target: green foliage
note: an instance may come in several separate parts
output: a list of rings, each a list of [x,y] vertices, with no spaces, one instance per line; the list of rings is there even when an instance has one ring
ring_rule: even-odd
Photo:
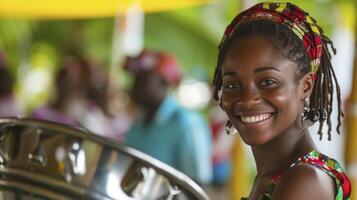
[[[146,15],[145,34],[145,47],[148,48],[158,49],[168,51],[176,55],[180,60],[187,71],[191,71],[192,68],[202,67],[207,70],[208,78],[212,77],[216,64],[217,55],[218,51],[217,47],[226,25],[228,23],[239,8],[238,1],[234,0],[224,0],[224,1],[209,5],[185,9],[163,13],[152,14]]]
[[[176,55],[182,63],[185,69],[188,69],[194,67],[204,67],[211,71],[214,67],[217,53],[216,51],[217,41],[212,40],[198,30],[167,14],[152,14],[147,17],[145,28],[145,47],[148,48],[162,50],[170,52]]]
[[[0,49],[6,53],[7,63],[11,68],[15,72],[20,63],[25,61],[28,54],[27,50],[29,49],[30,41],[32,30],[36,28],[36,23],[27,21],[17,20],[12,20],[6,19],[8,20],[0,20]]]

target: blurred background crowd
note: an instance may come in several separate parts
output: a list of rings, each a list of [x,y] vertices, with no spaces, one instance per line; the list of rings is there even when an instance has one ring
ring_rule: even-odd
[[[242,196],[246,196],[255,174],[250,148],[242,144],[238,136],[225,135],[225,125],[227,118],[218,105],[212,98],[211,84],[217,56],[217,47],[225,26],[238,11],[261,1],[251,0],[186,0],[176,4],[163,1],[107,1],[114,4],[93,1],[78,0],[69,2],[55,1],[48,3],[40,1],[1,0],[0,5],[0,117],[30,117],[57,122],[84,129],[128,145],[140,150],[180,170],[202,185],[212,199],[238,199]],[[335,158],[346,167],[353,184],[357,177],[357,139],[353,133],[357,131],[357,92],[354,65],[355,56],[356,14],[357,9],[355,0],[291,0],[312,14],[331,38],[337,48],[337,54],[333,59],[333,64],[340,82],[345,115],[343,132],[341,135],[333,134],[332,142],[324,138],[320,141],[317,134],[317,127],[311,127],[311,133],[322,152]],[[352,199],[357,199],[353,194]]]

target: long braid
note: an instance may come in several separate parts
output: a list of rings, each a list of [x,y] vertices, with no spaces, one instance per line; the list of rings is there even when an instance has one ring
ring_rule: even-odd
[[[214,99],[218,101],[220,97],[219,96],[218,94],[221,89],[222,79],[222,72],[221,67],[217,67],[220,66],[221,66],[223,62],[223,55],[220,54],[222,54],[220,50],[217,63],[217,66],[215,70],[213,82],[214,86]]]

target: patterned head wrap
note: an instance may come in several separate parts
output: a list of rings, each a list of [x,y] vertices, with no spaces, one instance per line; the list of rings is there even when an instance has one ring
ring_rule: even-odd
[[[311,73],[315,75],[317,71],[320,64],[322,52],[322,39],[321,37],[322,31],[319,27],[314,19],[307,13],[295,5],[290,3],[272,3],[260,3],[248,9],[236,16],[233,20],[228,26],[225,31],[221,42],[218,48],[221,48],[227,39],[229,39],[234,33],[239,25],[246,22],[262,20],[267,20],[284,25],[294,32],[303,43],[310,60]]]

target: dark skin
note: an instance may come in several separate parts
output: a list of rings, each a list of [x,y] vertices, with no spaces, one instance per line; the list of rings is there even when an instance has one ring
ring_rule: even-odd
[[[304,99],[310,96],[313,86],[312,74],[306,74],[300,80],[296,80],[297,64],[285,57],[265,38],[258,36],[250,36],[236,39],[232,47],[228,52],[224,60],[222,67],[223,80],[222,85],[222,107],[246,144],[250,145],[256,162],[257,172],[254,184],[249,197],[250,200],[255,200],[265,193],[268,185],[272,177],[284,172],[273,194],[273,200],[292,200],[296,199],[313,200],[333,200],[335,196],[334,181],[329,175],[308,164],[300,164],[289,168],[300,156],[305,155],[316,148],[308,132],[301,119],[304,106]]]
[[[152,121],[159,107],[167,95],[169,88],[169,84],[162,78],[153,71],[151,70],[142,70],[136,74],[134,78],[134,82],[130,93],[133,100],[140,106],[145,109],[146,113],[145,119],[145,123],[148,124]]]
[[[86,68],[86,67],[81,65],[78,61],[74,60],[67,60],[64,65],[64,67],[60,70],[56,76],[56,81],[55,85],[57,93],[57,97],[53,103],[52,107],[59,111],[67,113],[70,109],[69,106],[73,101],[85,99],[88,90],[89,80],[89,73]]]

